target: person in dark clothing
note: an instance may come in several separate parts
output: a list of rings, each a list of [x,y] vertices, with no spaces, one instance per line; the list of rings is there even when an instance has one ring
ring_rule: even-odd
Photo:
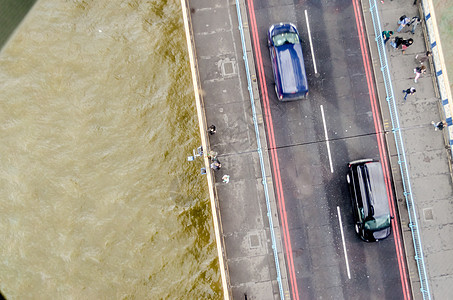
[[[404,100],[405,102],[406,100],[408,95],[413,95],[416,91],[417,90],[413,87],[411,87],[405,90],[403,90],[403,93],[405,93]]]
[[[407,40],[406,40],[398,36],[394,38],[394,40],[390,42],[391,46],[397,49],[401,46],[402,52],[405,53],[405,50],[414,43],[412,38],[410,38]]]
[[[401,44],[403,43],[404,39],[400,37],[396,36],[393,40],[393,41],[390,42],[390,44],[393,48],[398,49]]]
[[[210,125],[208,129],[208,133],[211,135],[212,135],[216,133],[216,126],[214,125]]]
[[[413,44],[413,39],[411,38],[407,39],[409,40],[404,40],[404,38],[401,44],[402,48],[403,55],[404,54],[406,49]]]
[[[434,127],[436,131],[439,130],[443,130],[443,128],[448,124],[444,121],[440,121],[436,123],[436,122],[433,121],[431,122]]]
[[[409,40],[405,40],[403,39],[401,43],[401,44],[407,47],[408,47],[413,44],[413,39],[411,38],[407,39]]]

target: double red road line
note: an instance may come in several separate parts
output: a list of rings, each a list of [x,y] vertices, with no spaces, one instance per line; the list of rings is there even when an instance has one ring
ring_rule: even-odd
[[[370,59],[366,42],[366,35],[365,37],[363,18],[358,0],[352,0],[360,44],[369,92],[372,111],[379,151],[381,162],[383,165],[384,174],[389,202],[392,215],[396,217],[397,215],[395,206],[395,202],[389,170],[390,168],[383,135],[383,129],[379,113],[378,105],[376,97],[376,93],[370,64]],[[402,245],[400,232],[396,220],[392,224],[392,229],[394,233],[394,239],[403,294],[405,300],[411,299],[411,294],[407,274],[407,270],[404,253]]]
[[[268,93],[265,81],[265,77],[259,42],[259,37],[255,17],[253,0],[247,0],[249,10],[251,30],[253,37],[253,42],[255,50],[255,55],[257,62],[258,75],[262,93],[262,97],[264,109],[264,113],[266,120],[266,125],[273,167],[274,174],[274,178],[279,206],[280,216],[284,240],[285,250],[288,266],[291,284],[292,298],[296,300],[299,298],[296,280],[292,250],[289,232],[283,191],[279,165],[275,141],[273,125],[269,103]]]

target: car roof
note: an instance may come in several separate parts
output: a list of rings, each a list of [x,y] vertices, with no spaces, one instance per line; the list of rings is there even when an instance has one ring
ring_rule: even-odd
[[[389,206],[388,197],[386,186],[384,179],[382,167],[380,162],[370,162],[363,165],[364,167],[366,184],[367,184],[369,188],[368,199],[367,203],[362,205],[372,205],[374,212],[374,216],[381,216],[390,214]]]
[[[279,70],[279,75],[281,78],[281,86],[283,94],[290,94],[308,90],[307,85],[307,81],[306,76],[303,70],[305,69],[301,45],[299,43],[295,44],[285,44],[276,48],[277,56],[277,63]]]

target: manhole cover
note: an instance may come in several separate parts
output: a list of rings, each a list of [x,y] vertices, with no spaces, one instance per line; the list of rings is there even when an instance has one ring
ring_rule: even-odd
[[[424,214],[424,216],[425,220],[429,221],[433,220],[433,212],[432,208],[427,208],[423,210]]]
[[[220,62],[221,70],[223,76],[231,76],[236,74],[234,63],[234,60],[224,59],[226,60],[224,60]]]
[[[224,70],[224,74],[227,75],[235,74],[234,73],[233,63],[231,62],[225,62],[223,65]]]
[[[253,234],[249,236],[250,240],[250,247],[252,248],[256,248],[260,246],[260,239],[258,235],[257,234]]]

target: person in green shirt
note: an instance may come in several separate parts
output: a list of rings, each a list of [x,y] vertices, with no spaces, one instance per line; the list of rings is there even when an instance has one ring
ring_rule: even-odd
[[[382,34],[382,36],[384,40],[384,46],[386,43],[390,38],[393,34],[393,31],[383,31]]]

